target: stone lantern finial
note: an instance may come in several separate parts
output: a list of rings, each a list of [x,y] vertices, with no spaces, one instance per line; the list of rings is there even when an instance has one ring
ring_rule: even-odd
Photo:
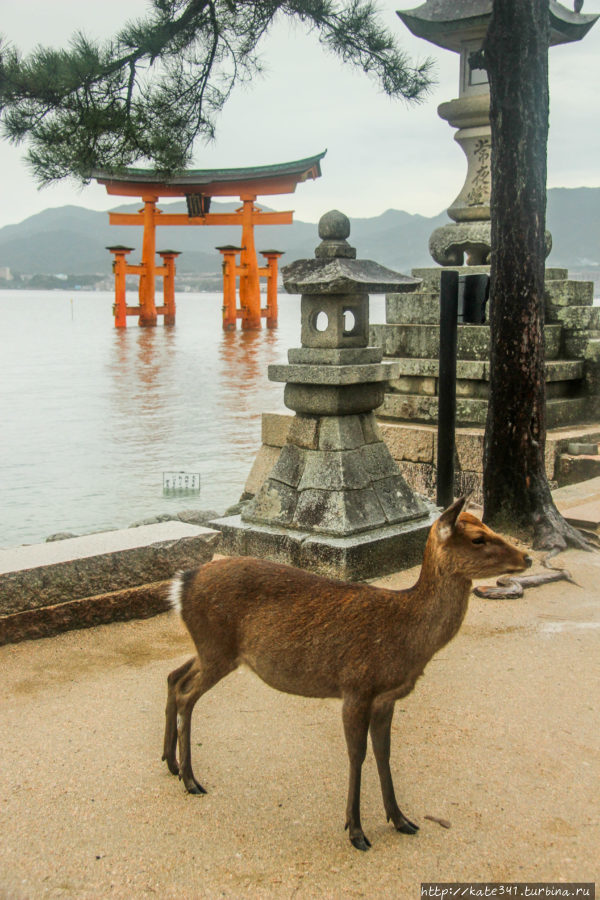
[[[356,258],[356,250],[346,240],[350,234],[350,220],[346,215],[336,210],[332,210],[322,216],[318,225],[318,232],[323,241],[315,250],[315,258]]]

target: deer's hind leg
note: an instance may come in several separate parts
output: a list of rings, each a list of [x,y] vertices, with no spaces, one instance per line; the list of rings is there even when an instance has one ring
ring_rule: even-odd
[[[237,667],[225,659],[203,659],[195,658],[189,668],[181,674],[175,683],[174,688],[176,715],[176,725],[179,755],[178,774],[188,792],[194,794],[207,793],[201,784],[195,779],[191,762],[191,720],[193,709],[198,699],[220,680]]]
[[[163,754],[162,759],[166,761],[170,772],[175,775],[180,774],[176,756],[177,742],[177,707],[175,691],[177,683],[188,673],[197,657],[193,657],[185,663],[171,672],[168,677],[168,691],[165,715],[165,729]]]
[[[397,831],[407,834],[415,834],[419,827],[406,818],[398,806],[396,799],[389,762],[390,758],[391,732],[391,726],[394,709],[394,701],[382,701],[375,700],[371,709],[370,728],[371,739],[379,775],[385,811],[388,821],[391,819]]]

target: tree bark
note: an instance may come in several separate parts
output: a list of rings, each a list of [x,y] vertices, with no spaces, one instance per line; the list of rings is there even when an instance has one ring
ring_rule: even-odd
[[[491,19],[483,49],[490,85],[491,104],[492,172],[491,216],[492,237],[490,321],[491,329],[490,395],[485,435],[483,484],[485,520],[499,529],[533,531],[534,547],[560,550],[568,544],[584,545],[586,540],[562,519],[553,502],[545,470],[545,442],[546,438],[544,308],[546,177],[548,118],[548,63],[549,23],[548,0],[494,0]]]

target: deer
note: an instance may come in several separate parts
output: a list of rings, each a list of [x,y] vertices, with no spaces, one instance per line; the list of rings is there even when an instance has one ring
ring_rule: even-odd
[[[349,779],[345,825],[352,846],[364,852],[372,845],[362,829],[360,811],[361,771],[370,735],[379,776],[385,814],[398,832],[413,836],[419,827],[406,817],[397,804],[390,766],[391,725],[396,701],[410,694],[430,659],[456,635],[465,616],[473,578],[520,572],[532,565],[529,557],[464,509],[466,498],[462,496],[440,515],[429,531],[418,581],[409,589],[393,590],[358,582],[344,582],[268,560],[245,557],[215,559],[196,569],[179,574],[170,584],[169,603],[180,615],[196,647],[196,655],[169,674],[163,759],[191,795],[207,793],[193,773],[191,758],[191,719],[196,700],[243,663],[268,685],[282,692],[313,698],[341,698],[342,718],[349,760]]]

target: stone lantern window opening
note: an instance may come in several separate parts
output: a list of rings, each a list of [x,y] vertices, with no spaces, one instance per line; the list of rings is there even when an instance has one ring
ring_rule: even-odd
[[[349,336],[354,335],[358,326],[356,318],[352,309],[346,308],[343,309],[344,327],[343,336]]]
[[[319,349],[341,349],[351,347],[367,347],[369,335],[369,294],[342,294],[321,295],[304,294],[301,299],[301,341],[303,347]]]
[[[316,311],[312,318],[315,321],[311,321],[311,326],[318,332],[324,332],[328,330],[329,324],[329,318],[326,313],[322,310]]]
[[[486,69],[476,68],[472,67],[470,63],[471,56],[482,50],[482,41],[480,39],[469,41],[464,43],[460,54],[460,96],[466,95],[485,94],[489,93],[489,85],[487,73]]]

